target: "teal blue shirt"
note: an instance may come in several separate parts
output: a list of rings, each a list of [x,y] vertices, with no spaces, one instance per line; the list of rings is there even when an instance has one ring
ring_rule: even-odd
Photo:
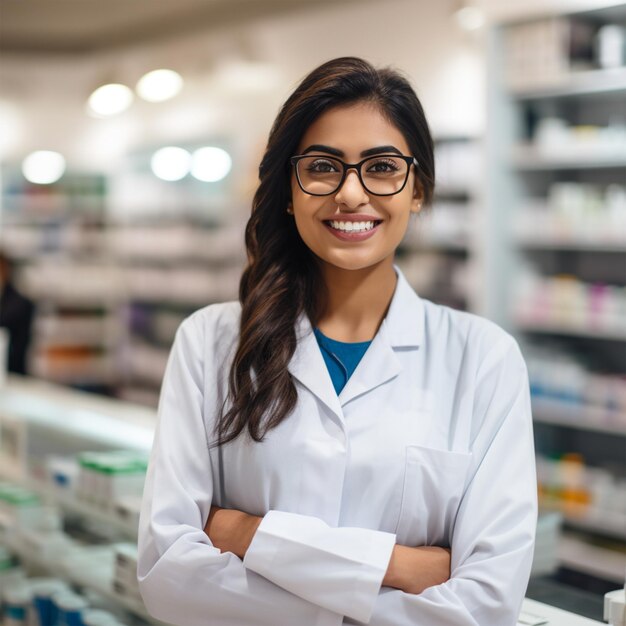
[[[318,328],[314,328],[314,333],[330,375],[332,382],[337,394],[342,390],[370,345],[371,341],[359,342],[343,342],[335,340],[325,336]]]

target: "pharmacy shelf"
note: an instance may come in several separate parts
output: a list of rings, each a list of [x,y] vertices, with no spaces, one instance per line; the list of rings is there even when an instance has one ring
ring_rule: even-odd
[[[65,217],[69,213],[73,211],[87,214],[91,211],[102,212],[106,198],[101,194],[79,192],[75,195],[68,191],[66,192],[44,193],[19,193],[3,192],[3,209],[10,223],[28,223],[29,218],[35,221],[49,222],[51,218]],[[18,213],[20,217],[19,221],[12,219],[12,213]]]
[[[108,533],[112,531],[127,539],[137,540],[138,534],[138,528],[129,522],[114,511],[102,508],[79,499],[70,493],[63,493],[58,489],[54,489],[51,485],[41,481],[28,480],[30,481],[21,481],[21,486],[37,493],[43,501],[57,505],[68,514],[81,518],[100,527],[106,527]]]
[[[614,149],[602,149],[592,146],[582,149],[579,145],[570,150],[560,150],[542,151],[536,145],[516,145],[511,155],[511,165],[519,170],[533,171],[577,169],[601,169],[626,168],[626,151],[621,147]]]
[[[523,332],[531,333],[552,334],[613,341],[626,341],[626,328],[593,329],[586,326],[573,324],[570,322],[551,322],[547,321],[543,322],[532,321],[521,318],[517,318],[515,322],[518,329]]]
[[[565,73],[547,82],[541,83],[511,84],[510,93],[519,100],[533,100],[563,98],[567,97],[600,95],[626,92],[626,70],[621,68],[603,69],[573,72]]]
[[[606,512],[602,512],[602,516],[594,516],[590,519],[568,515],[564,515],[564,521],[565,525],[578,530],[582,530],[606,536],[617,538],[622,541],[626,541],[626,516],[622,514]]]
[[[83,568],[77,569],[69,567],[61,561],[56,560],[52,562],[38,555],[24,549],[20,542],[10,536],[5,538],[3,542],[8,550],[20,559],[26,566],[47,572],[52,576],[59,576],[75,586],[82,588],[87,588],[96,592],[118,606],[156,626],[166,626],[164,622],[155,619],[150,616],[142,602],[132,597],[128,597],[116,592],[113,588],[112,571],[98,575]]]
[[[439,237],[420,237],[416,236],[411,238],[407,238],[404,243],[405,250],[411,253],[425,251],[442,251],[466,253],[471,251],[471,242],[464,238],[455,239]]]
[[[595,576],[613,581],[618,585],[624,585],[624,573],[626,565],[626,556],[621,552],[601,547],[582,541],[574,533],[564,532],[561,537],[557,549],[559,560],[562,564],[576,570]]]
[[[619,273],[626,245],[613,203],[600,206],[601,199],[590,201],[579,211],[565,199],[566,188],[559,197],[558,184],[587,186],[603,198],[611,184],[623,186],[626,174],[626,145],[622,136],[623,101],[626,94],[626,69],[578,71],[558,28],[550,28],[558,21],[567,29],[567,12],[544,17],[516,18],[504,23],[493,23],[487,35],[488,61],[486,167],[486,243],[489,316],[533,349],[549,340],[544,349],[578,357],[588,369],[612,375],[620,368],[620,354],[626,340],[626,326],[618,316],[596,316],[590,299],[581,304],[589,310],[554,310],[541,311],[524,300],[517,302],[518,288],[513,278],[522,266],[539,279],[560,274],[576,275],[575,288],[588,289],[598,284],[624,286]],[[587,460],[605,459],[608,465],[623,468],[623,457],[618,450],[626,435],[626,416],[551,400],[533,398],[533,416],[538,428],[538,449],[548,447],[553,455],[567,454],[572,446]],[[567,517],[566,525],[573,538],[561,546],[559,562],[576,570],[623,584],[626,558],[621,547],[626,534],[626,519],[581,515]],[[575,18],[587,22],[591,33],[599,25],[624,22],[626,4],[614,14],[589,13]],[[549,137],[550,128],[563,129],[562,139]],[[570,72],[555,76],[555,67],[572,68]],[[595,550],[600,537],[607,549]],[[539,428],[540,424],[554,424],[558,429]]]
[[[550,250],[579,251],[605,253],[626,253],[626,242],[616,241],[592,240],[586,240],[575,238],[567,238],[546,236],[536,232],[536,235],[530,236],[515,236],[515,243],[522,248],[541,250]]]
[[[626,415],[614,411],[565,402],[558,400],[533,397],[532,404],[533,418],[535,422],[550,424],[583,430],[604,433],[612,435],[626,436]]]
[[[453,197],[456,198],[471,198],[476,193],[469,186],[449,184],[450,183],[443,183],[441,184],[437,184],[434,195],[435,201],[445,198]]]
[[[540,502],[540,511],[545,512],[557,512],[562,515],[564,524],[571,529],[588,532],[610,538],[626,541],[626,514],[616,511],[595,509],[586,504],[578,505],[570,503],[565,506],[560,502],[554,503],[544,500]]]

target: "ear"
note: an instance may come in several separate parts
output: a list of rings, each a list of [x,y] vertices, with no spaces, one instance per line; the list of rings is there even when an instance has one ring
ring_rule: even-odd
[[[416,180],[416,184],[414,190],[413,197],[411,201],[411,205],[410,212],[416,214],[420,212],[422,208],[423,200],[423,192],[420,184]]]

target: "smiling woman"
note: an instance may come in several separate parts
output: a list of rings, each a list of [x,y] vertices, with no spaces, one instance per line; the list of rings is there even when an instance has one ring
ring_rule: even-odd
[[[179,328],[163,382],[156,435],[146,482],[140,521],[138,579],[146,606],[156,619],[188,626],[204,623],[271,626],[365,624],[373,625],[514,626],[530,573],[537,511],[532,425],[526,368],[515,340],[491,321],[435,304],[417,295],[393,261],[410,219],[432,200],[435,176],[432,140],[421,104],[406,78],[393,69],[376,69],[362,59],[345,57],[328,61],[308,74],[282,107],[271,130],[246,231],[248,263],[240,282],[239,301],[209,305],[190,316]]]

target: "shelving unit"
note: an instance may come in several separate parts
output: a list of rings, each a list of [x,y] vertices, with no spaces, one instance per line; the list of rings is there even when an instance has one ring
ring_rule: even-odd
[[[117,352],[123,341],[121,314],[121,296],[116,268],[112,267],[106,256],[105,237],[107,184],[105,177],[98,174],[77,171],[66,173],[59,182],[49,185],[28,184],[16,166],[5,166],[3,170],[0,198],[3,249],[18,262],[18,285],[37,305],[33,341],[29,357],[30,369],[34,375],[80,388],[112,394],[117,382]]]
[[[433,206],[419,214],[415,222],[410,224],[406,236],[398,250],[397,261],[409,281],[420,295],[436,302],[464,310],[478,311],[481,307],[478,277],[480,273],[481,260],[476,225],[482,202],[479,191],[481,155],[481,143],[478,138],[466,136],[435,136],[436,184]]]
[[[626,428],[626,414],[613,410],[601,409],[594,407],[587,407],[561,401],[535,397],[533,401],[533,415],[536,422],[561,426],[569,428],[599,432],[615,435],[623,435]]]
[[[621,67],[599,67],[596,38],[601,26],[612,23],[626,26],[626,5],[603,9],[494,25],[488,40],[489,70],[487,157],[489,172],[486,208],[490,229],[487,262],[490,290],[487,295],[488,315],[517,336],[528,362],[533,386],[533,410],[537,451],[552,458],[573,452],[594,470],[603,468],[618,480],[626,480],[626,403],[622,394],[601,396],[626,383],[626,270],[626,59]],[[602,511],[592,503],[573,515],[563,508],[565,526],[577,532],[561,544],[560,559],[564,565],[602,578],[623,580],[624,554],[617,546],[626,542],[626,511]],[[595,377],[606,380],[596,405],[585,404]],[[602,556],[589,559],[595,537],[605,537],[608,542]],[[555,388],[568,377],[572,380],[561,390],[568,400],[544,395],[543,388]],[[546,358],[552,359],[541,370],[545,380],[538,380],[531,368]]]
[[[249,198],[239,190],[240,180],[233,173],[217,183],[204,183],[188,176],[178,181],[167,182],[158,179],[150,169],[151,148],[147,147],[120,163],[119,172],[110,174],[109,218],[107,235],[109,255],[119,266],[123,266],[126,291],[124,314],[128,342],[122,353],[123,369],[117,395],[123,399],[156,408],[161,383],[170,349],[177,328],[184,318],[196,310],[212,303],[237,299],[239,278],[245,262],[244,231],[245,217],[249,210]],[[237,158],[233,148],[219,138],[208,138],[203,144],[221,145]],[[201,145],[182,144],[184,148],[192,151]],[[129,190],[142,189],[141,198]]]
[[[185,317],[209,303],[237,299],[239,277],[245,261],[244,226],[249,198],[238,187],[241,181],[231,175],[216,183],[201,182],[189,176],[174,183],[160,180],[150,170],[151,149],[147,148],[119,163],[119,171],[101,175],[71,171],[51,186],[28,184],[17,165],[4,167],[0,193],[3,248],[19,262],[18,285],[37,305],[33,344],[29,360],[29,372],[36,377],[156,407],[161,382],[176,329]],[[212,138],[205,143],[220,144],[219,138]],[[201,145],[186,145],[191,151]]]
[[[528,322],[518,317],[517,329],[527,333],[556,335],[576,337],[580,337],[617,342],[626,340],[626,330],[619,328],[599,328],[597,329],[589,328],[582,324],[546,322]]]
[[[137,541],[137,525],[122,518],[115,511],[86,502],[60,487],[53,488],[45,471],[46,456],[66,456],[89,450],[107,451],[123,449],[147,454],[151,447],[156,417],[152,409],[66,388],[42,381],[10,375],[0,397],[0,478],[39,494],[42,503],[60,508],[65,519],[77,520],[91,535],[101,533],[99,542],[80,544],[89,558],[89,567],[34,552],[21,540],[6,515],[0,513],[0,536],[4,544],[28,569],[64,579],[77,587],[94,591],[111,603],[109,608],[122,608],[139,618],[137,623],[162,624],[149,616],[143,604],[131,595],[120,594],[114,587],[113,565],[103,551],[107,544],[100,545],[102,540],[118,542]]]

